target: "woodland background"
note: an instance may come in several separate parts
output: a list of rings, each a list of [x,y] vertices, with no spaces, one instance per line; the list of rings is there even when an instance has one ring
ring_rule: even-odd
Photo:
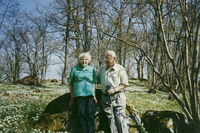
[[[17,0],[0,0],[0,82],[16,82],[21,78],[20,75],[24,73],[42,80],[46,80],[46,74],[50,65],[62,62],[64,66],[61,73],[62,84],[66,84],[68,75],[71,67],[77,63],[77,58],[80,53],[90,51],[92,56],[92,62],[89,64],[95,67],[97,71],[104,61],[104,57],[106,50],[114,50],[117,54],[118,63],[122,65],[126,68],[129,78],[133,78],[135,73],[133,69],[136,65],[137,79],[144,79],[144,71],[147,71],[146,75],[147,77],[149,88],[153,90],[157,90],[161,83],[169,90],[180,105],[185,113],[189,122],[198,133],[200,131],[199,100],[199,80],[198,82],[200,64],[199,53],[200,1],[196,0],[72,0],[55,0],[47,6],[43,6],[39,4],[35,6],[34,13],[27,10],[21,10],[20,5]],[[53,56],[57,56],[60,60],[52,60]],[[185,92],[189,93],[188,97]]]

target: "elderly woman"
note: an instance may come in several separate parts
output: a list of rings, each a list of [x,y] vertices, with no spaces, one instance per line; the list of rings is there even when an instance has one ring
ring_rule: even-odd
[[[71,101],[69,103],[70,108],[73,104],[74,106],[74,113],[77,114],[77,126],[78,124],[80,128],[78,129],[80,133],[91,133],[93,132],[94,124],[94,104],[98,103],[95,97],[95,85],[97,81],[96,77],[96,73],[94,68],[87,64],[91,61],[91,57],[89,53],[83,53],[81,54],[80,54],[78,59],[79,63],[78,65],[72,67],[68,80],[71,97]]]

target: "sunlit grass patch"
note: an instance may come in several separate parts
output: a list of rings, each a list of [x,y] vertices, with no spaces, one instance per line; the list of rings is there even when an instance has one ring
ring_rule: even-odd
[[[148,110],[153,110],[162,111],[166,110],[175,111],[182,113],[184,113],[183,112],[180,106],[176,100],[169,100],[168,97],[170,97],[166,94],[160,93],[152,94],[154,93],[142,93],[142,94],[135,92],[131,92],[133,93],[126,93],[127,99],[131,102],[132,102],[135,107],[139,110],[141,114],[145,113]]]
[[[129,82],[129,86],[131,86],[126,92],[127,99],[139,110],[141,115],[145,113],[148,110],[165,111],[165,110],[174,111],[178,112],[183,113],[183,111],[179,104],[175,99],[173,100],[169,100],[169,94],[171,93],[162,92],[158,92],[154,94],[153,93],[149,93],[147,92],[148,88],[147,88],[148,86],[147,81],[142,81],[142,82],[138,80],[132,80],[130,81]],[[180,96],[181,98],[181,95]]]

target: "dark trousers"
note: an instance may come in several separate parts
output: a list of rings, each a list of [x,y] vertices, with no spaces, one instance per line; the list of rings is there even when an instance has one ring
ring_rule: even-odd
[[[74,110],[75,112],[73,113],[77,114],[77,124],[79,125],[79,129],[78,132],[81,133],[93,133],[94,125],[94,97],[92,96],[79,96],[81,97],[76,97],[73,99],[74,103]]]

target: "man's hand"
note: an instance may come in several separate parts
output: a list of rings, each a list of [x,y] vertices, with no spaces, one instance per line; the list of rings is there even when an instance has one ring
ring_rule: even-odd
[[[109,95],[116,93],[115,92],[114,88],[110,89],[107,91],[108,96]]]

